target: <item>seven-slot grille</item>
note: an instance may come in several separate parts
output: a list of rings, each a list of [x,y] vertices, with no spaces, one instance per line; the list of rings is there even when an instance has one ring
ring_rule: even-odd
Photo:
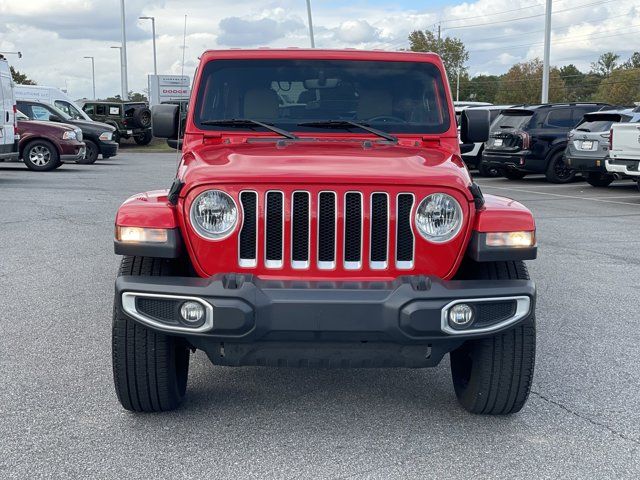
[[[307,191],[295,191],[290,194],[275,190],[260,194],[255,191],[242,191],[239,198],[244,218],[238,240],[239,266],[247,268],[257,267],[259,259],[266,268],[276,269],[288,265],[295,269],[307,269],[313,264],[318,270],[357,270],[364,268],[383,270],[393,266],[397,269],[412,269],[414,264],[414,239],[412,220],[415,198],[413,193],[402,193],[392,196],[385,192],[375,192],[368,194],[356,191],[341,193],[330,191],[311,192]],[[258,221],[262,213],[264,222]]]

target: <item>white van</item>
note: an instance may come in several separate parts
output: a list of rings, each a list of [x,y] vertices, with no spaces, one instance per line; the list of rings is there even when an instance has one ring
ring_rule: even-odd
[[[16,101],[38,101],[55,107],[61,110],[73,119],[92,121],[81,108],[62,91],[54,87],[35,85],[16,85],[15,88]]]
[[[14,95],[14,85],[7,60],[0,54],[0,161],[9,161],[18,159],[18,143],[19,137],[17,133],[16,112],[15,108],[16,102]]]

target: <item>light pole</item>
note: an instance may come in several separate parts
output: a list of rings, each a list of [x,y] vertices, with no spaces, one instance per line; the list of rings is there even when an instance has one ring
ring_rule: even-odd
[[[17,55],[19,57],[17,58],[22,58],[22,53],[19,51],[14,52],[4,51],[0,51],[0,54],[9,55],[9,54],[13,55]]]
[[[154,70],[154,74],[157,75],[158,74],[157,69],[157,63],[156,42],[155,21],[155,17],[149,16],[142,16],[138,19],[147,20],[145,19],[151,20],[152,27],[153,47],[153,54]]]
[[[95,78],[95,60],[93,56],[84,56],[85,59],[91,59],[92,67],[92,79],[93,93],[93,98],[95,101],[96,97]]]
[[[310,0],[306,0],[308,17],[308,25],[309,29],[310,41],[311,48],[315,48],[315,44],[313,28],[312,16],[311,5]]]
[[[126,101],[128,99],[128,95],[124,92],[126,92],[126,87],[124,83],[124,78],[121,74],[121,97],[122,101]],[[112,46],[109,48],[115,49],[119,49],[120,53],[121,71],[122,72],[123,57],[122,52],[123,48],[120,46]]]
[[[551,26],[552,0],[546,0],[545,19],[545,29],[544,52],[543,69],[542,86],[541,103],[548,103],[549,99],[549,87],[550,65],[550,48]]]
[[[128,92],[127,69],[127,63],[126,40],[125,15],[125,0],[121,0],[121,32],[122,36],[121,59],[122,59],[121,66],[121,80],[123,92],[123,101],[128,100]]]

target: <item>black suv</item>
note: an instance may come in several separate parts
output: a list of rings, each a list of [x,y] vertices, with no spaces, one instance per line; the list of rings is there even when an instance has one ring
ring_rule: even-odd
[[[565,183],[573,180],[576,172],[565,163],[564,152],[567,145],[569,132],[587,113],[600,110],[610,105],[601,103],[571,103],[561,104],[518,105],[502,111],[491,126],[490,139],[486,142],[482,157],[483,164],[500,169],[507,179],[521,179],[528,173],[544,173],[548,181],[555,183]]]
[[[138,145],[145,145],[149,144],[152,138],[151,125],[151,112],[146,102],[125,102],[81,101],[82,109],[88,116],[94,120],[106,123],[117,129],[113,139],[118,143],[122,138],[127,139],[133,137],[135,141]]]
[[[112,139],[115,134],[115,129],[110,125],[104,123],[73,118],[57,108],[45,103],[34,101],[17,101],[17,109],[25,115],[31,120],[52,121],[66,123],[76,126],[81,129],[86,147],[86,154],[84,158],[77,163],[86,164],[93,164],[101,153],[104,160],[105,159],[115,156],[118,150],[118,144]]]

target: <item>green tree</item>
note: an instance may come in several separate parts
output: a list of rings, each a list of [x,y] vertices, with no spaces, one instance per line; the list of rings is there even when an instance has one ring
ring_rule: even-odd
[[[616,105],[631,105],[640,98],[640,68],[634,69],[617,69],[611,72],[610,76],[602,80],[597,91],[596,98],[600,101],[607,102]]]
[[[134,102],[148,102],[147,96],[142,93],[137,92],[129,91],[129,101]],[[122,101],[121,94],[117,94],[106,98],[106,101],[114,102],[118,102]]]
[[[21,85],[36,85],[37,83],[33,80],[29,79],[26,74],[20,72],[16,70],[15,70],[13,66],[10,66],[10,70],[14,83]]]
[[[496,99],[496,96],[500,86],[500,77],[495,75],[478,75],[472,78],[468,78],[465,74],[461,82],[461,87],[460,98],[465,100],[495,103]]]
[[[439,54],[442,59],[446,70],[451,82],[455,82],[454,77],[458,74],[458,70],[462,76],[466,71],[465,65],[469,58],[469,54],[462,40],[454,37],[446,37],[439,41],[433,32],[427,30],[423,31],[417,30],[410,33],[408,38],[410,43],[410,50],[416,52],[434,52]]]
[[[626,61],[622,64],[622,68],[629,69],[636,69],[640,68],[640,52],[634,52],[627,61]]]
[[[591,68],[592,72],[596,74],[604,77],[608,77],[617,66],[620,55],[616,54],[613,52],[606,52],[601,54],[597,61],[591,64]]]
[[[543,64],[541,60],[537,58],[528,62],[520,63],[513,65],[505,75],[501,77],[499,90],[496,96],[496,102],[505,104],[528,103],[539,103],[541,94]],[[550,68],[549,89],[549,102],[556,102],[563,101],[566,96],[566,91],[563,79],[561,77],[560,70],[556,67]]]

